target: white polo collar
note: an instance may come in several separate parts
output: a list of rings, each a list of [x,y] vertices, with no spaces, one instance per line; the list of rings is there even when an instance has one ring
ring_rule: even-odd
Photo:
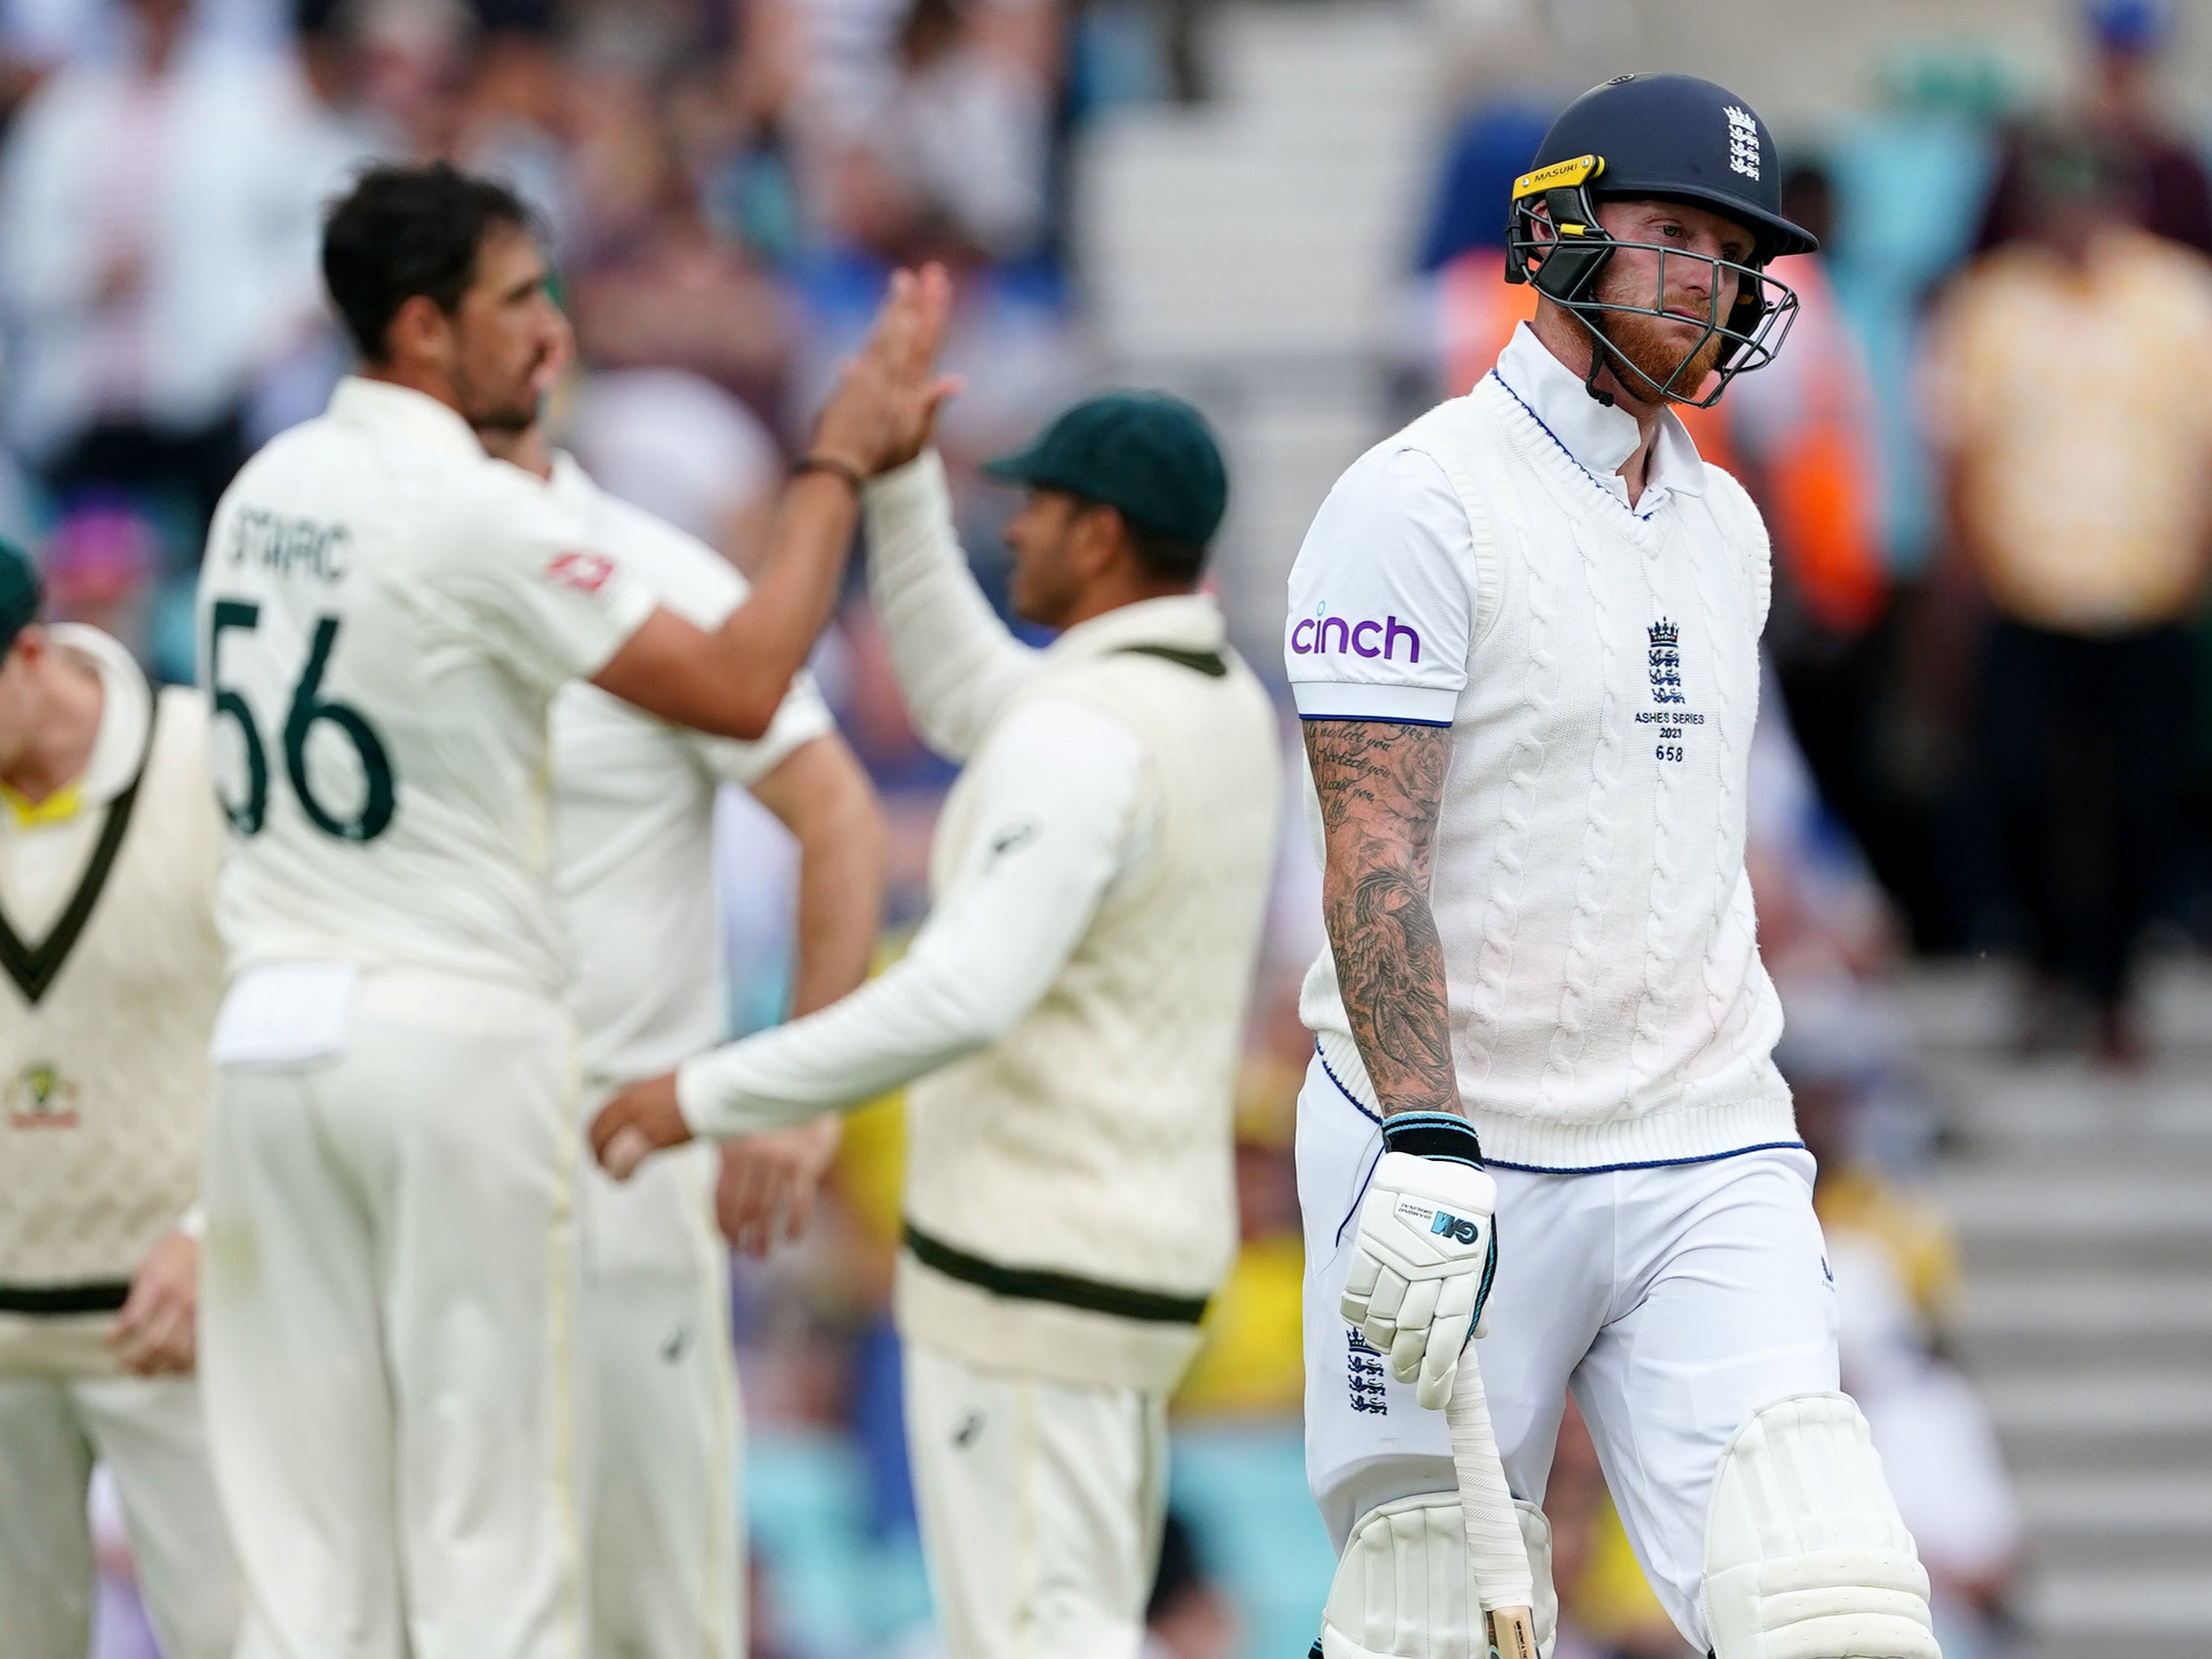
[[[1525,321],[1517,326],[1492,373],[1579,467],[1639,517],[1650,517],[1670,494],[1702,495],[1705,466],[1683,423],[1670,408],[1661,411],[1642,495],[1632,505],[1620,468],[1640,443],[1640,429],[1635,417],[1619,407],[1602,404],[1589,394],[1582,378],[1553,356]]]
[[[483,461],[488,458],[475,431],[456,410],[426,393],[392,382],[347,375],[336,386],[328,406],[329,416],[345,423],[395,435],[449,452],[456,457]]]

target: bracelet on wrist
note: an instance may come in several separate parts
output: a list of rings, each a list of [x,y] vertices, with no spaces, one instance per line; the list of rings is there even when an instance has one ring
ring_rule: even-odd
[[[866,478],[860,470],[846,461],[827,455],[811,453],[800,457],[793,465],[791,471],[794,478],[811,473],[820,473],[837,478],[845,483],[857,497],[862,491]]]

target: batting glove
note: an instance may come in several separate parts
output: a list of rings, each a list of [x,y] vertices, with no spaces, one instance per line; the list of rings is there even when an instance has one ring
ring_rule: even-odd
[[[1466,1120],[1449,1113],[1402,1113],[1384,1121],[1384,1147],[1362,1203],[1354,1249],[1340,1306],[1341,1314],[1387,1361],[1396,1381],[1413,1383],[1420,1407],[1440,1410],[1449,1400],[1461,1351],[1479,1324],[1496,1271],[1495,1182],[1482,1168],[1478,1135]]]

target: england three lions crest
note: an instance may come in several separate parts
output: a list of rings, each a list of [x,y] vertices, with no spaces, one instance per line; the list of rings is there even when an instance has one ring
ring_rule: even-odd
[[[1681,680],[1678,626],[1663,617],[1648,628],[1648,675],[1654,702],[1660,705],[1680,705],[1685,702]]]
[[[1729,129],[1729,166],[1734,172],[1754,180],[1760,178],[1761,149],[1757,122],[1750,112],[1740,106],[1729,106],[1723,112]]]

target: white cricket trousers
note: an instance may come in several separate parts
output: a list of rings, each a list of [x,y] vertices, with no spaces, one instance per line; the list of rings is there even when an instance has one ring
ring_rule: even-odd
[[[578,1154],[571,1021],[557,1001],[483,981],[412,969],[363,975],[339,1057],[301,1069],[218,1067],[205,1161],[202,1373],[216,1481],[240,1560],[249,1603],[238,1659],[581,1659],[584,1628],[573,1473],[574,1168]]]
[[[579,1184],[584,1247],[584,1340],[591,1376],[584,1432],[587,1524],[585,1539],[594,1659],[739,1659],[744,1634],[743,1514],[739,1501],[742,1434],[730,1325],[728,1259],[712,1218],[713,1146],[692,1146],[648,1159],[628,1182],[617,1184],[587,1164]]]
[[[0,1372],[0,1659],[84,1659],[91,1645],[95,1560],[86,1508],[94,1462],[108,1468],[121,1501],[139,1591],[167,1659],[229,1659],[236,1638],[240,1606],[235,1570],[208,1468],[198,1389],[191,1377],[86,1376]]]
[[[1700,1601],[1708,1498],[1728,1439],[1756,1409],[1790,1395],[1838,1389],[1837,1304],[1810,1197],[1814,1163],[1801,1146],[1751,1151],[1689,1164],[1549,1175],[1490,1166],[1498,1184],[1498,1266],[1478,1352],[1509,1486],[1516,1498],[1541,1503],[1569,1389],[1580,1406],[1633,1551],[1674,1622],[1699,1652],[1710,1645]],[[1339,1551],[1357,1519],[1382,1504],[1419,1494],[1456,1491],[1443,1413],[1423,1410],[1338,1312],[1359,1200],[1381,1149],[1380,1121],[1336,1086],[1316,1055],[1298,1100],[1297,1158],[1306,1244],[1305,1319],[1307,1458],[1310,1483]]]
[[[903,1345],[906,1424],[921,1533],[948,1659],[1139,1659],[1165,1509],[1167,1468],[1165,1392],[1077,1385],[1019,1374],[989,1372],[907,1337]]]

